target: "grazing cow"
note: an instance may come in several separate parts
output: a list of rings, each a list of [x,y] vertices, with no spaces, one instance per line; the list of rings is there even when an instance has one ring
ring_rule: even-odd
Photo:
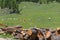
[[[17,30],[14,32],[13,33],[14,38],[16,39],[25,40],[24,37],[26,35],[27,29],[22,29],[24,30]]]
[[[53,30],[49,32],[51,32],[49,38],[48,36],[47,40],[60,40],[60,29],[58,30]]]
[[[45,28],[41,29],[33,28],[29,30],[27,30],[26,36],[25,34],[24,39],[31,40],[48,40],[50,37],[50,33],[49,29],[43,29]]]
[[[43,36],[42,32],[38,29],[37,28],[33,28],[29,30],[28,30],[24,38],[28,40],[43,40]]]
[[[51,40],[51,33],[50,29],[46,29],[46,31],[45,36],[46,40]]]
[[[60,40],[60,28],[59,30],[55,30],[55,31],[56,32],[52,33],[51,40]]]
[[[40,33],[41,31],[40,35],[41,33],[43,37],[42,40],[51,40],[50,34],[51,35],[50,29],[45,28],[47,29],[44,28],[40,28]]]
[[[10,34],[11,35],[14,31],[18,30],[22,30],[23,29],[22,26],[18,26],[16,27],[11,27],[1,28],[3,32],[4,31],[6,34]]]
[[[40,40],[44,40],[44,35],[42,31],[40,30],[38,30],[38,32],[37,36],[39,39]]]

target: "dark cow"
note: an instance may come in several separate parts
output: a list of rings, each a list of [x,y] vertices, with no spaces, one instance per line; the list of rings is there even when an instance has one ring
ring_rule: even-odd
[[[28,34],[30,34],[30,38],[32,39],[30,40],[34,39],[32,40],[46,40],[50,37],[51,31],[50,33],[50,29],[40,28],[41,29],[36,28],[32,28],[30,31],[30,33],[29,32],[28,30]],[[31,35],[32,35],[32,36],[31,37]],[[33,37],[33,35],[34,35],[34,36]]]
[[[41,31],[37,28],[31,28],[31,29],[27,31],[27,33],[24,38],[30,40],[43,40],[43,35]]]

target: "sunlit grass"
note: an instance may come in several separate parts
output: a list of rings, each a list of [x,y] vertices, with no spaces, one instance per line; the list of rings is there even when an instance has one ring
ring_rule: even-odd
[[[20,5],[19,9],[23,8],[22,9],[21,14],[12,14],[8,15],[10,14],[6,15],[0,16],[0,23],[5,24],[9,26],[12,26],[21,25],[25,28],[36,27],[42,28],[40,27],[47,28],[55,28],[60,27],[60,3],[54,3],[46,4],[40,5],[42,4],[38,5],[38,3],[26,2],[21,2],[23,3],[19,4]],[[50,16],[51,20],[48,19]]]

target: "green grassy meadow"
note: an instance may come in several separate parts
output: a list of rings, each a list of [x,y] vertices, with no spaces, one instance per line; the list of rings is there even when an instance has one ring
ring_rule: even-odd
[[[60,27],[60,3],[54,3],[56,2],[47,4],[42,4],[30,2],[21,2],[21,4],[19,4],[19,9],[23,8],[22,9],[22,10],[20,14],[12,14],[4,15],[0,16],[0,23],[5,24],[9,26],[13,26],[20,25],[24,27],[25,28],[35,27],[42,28],[55,28]],[[47,19],[50,18],[51,18],[51,20]],[[10,18],[10,19],[9,20],[9,18]]]

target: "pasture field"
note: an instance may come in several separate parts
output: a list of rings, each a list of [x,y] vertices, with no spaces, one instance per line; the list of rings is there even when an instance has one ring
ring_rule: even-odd
[[[9,26],[13,26],[20,25],[24,27],[25,28],[35,27],[42,28],[55,28],[60,27],[60,3],[54,3],[56,2],[47,4],[42,4],[30,2],[21,2],[21,4],[19,4],[19,9],[23,9],[22,10],[20,14],[10,14],[4,15],[0,15],[0,23],[5,24]],[[0,13],[1,13],[1,12],[0,11]],[[2,26],[1,25],[1,27],[2,27]]]

